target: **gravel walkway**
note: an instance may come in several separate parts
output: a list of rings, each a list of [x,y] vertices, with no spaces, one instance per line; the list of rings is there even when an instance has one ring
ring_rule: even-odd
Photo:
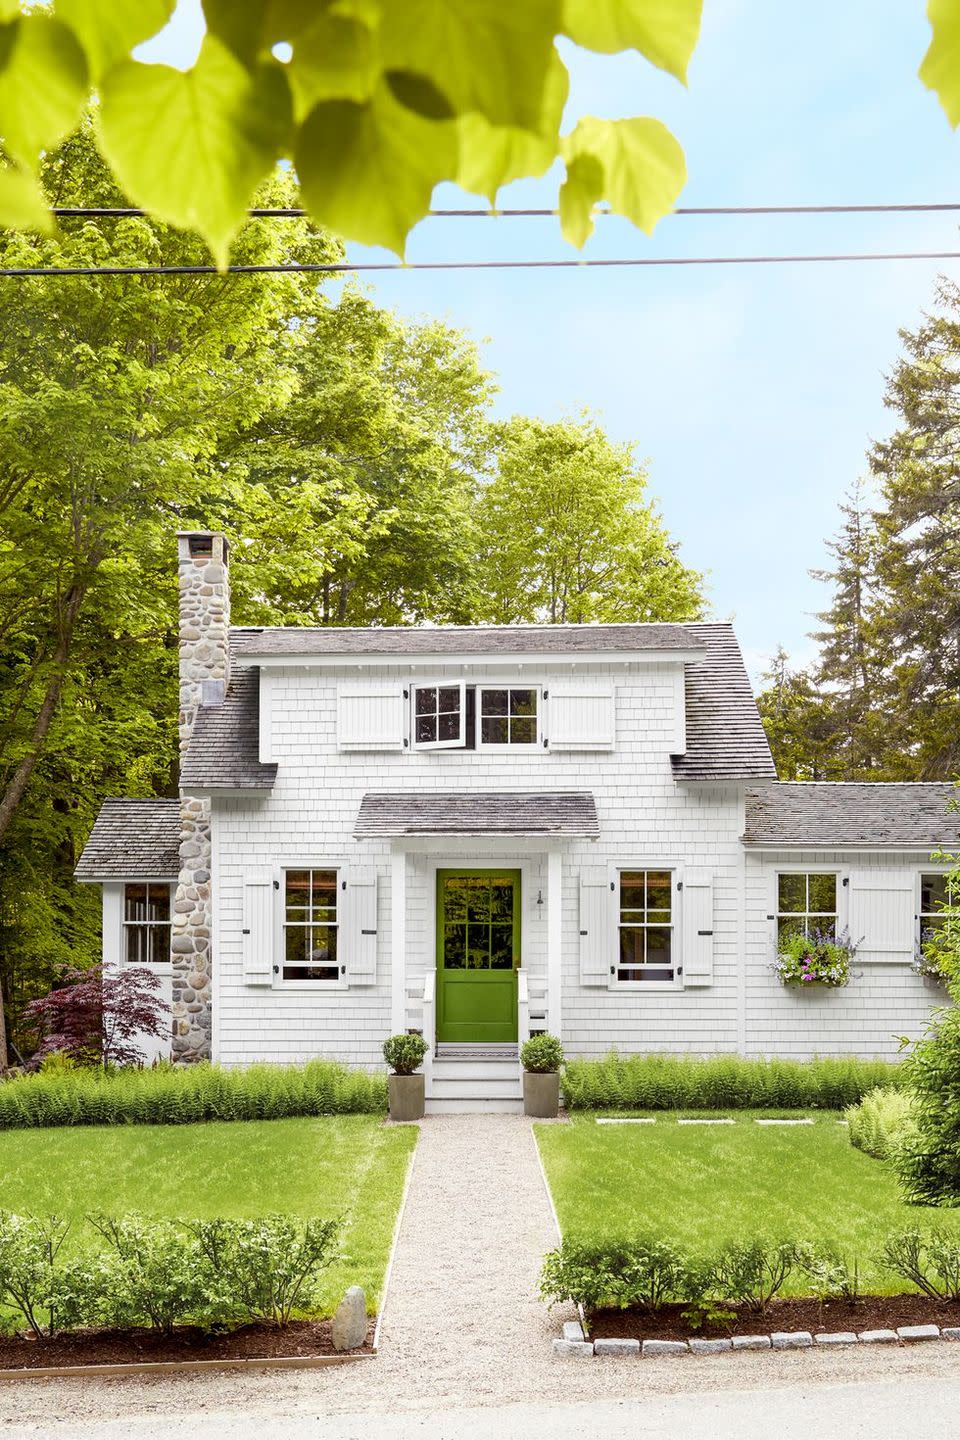
[[[861,1381],[926,1380],[939,1375],[960,1382],[960,1344],[937,1343],[910,1348],[858,1347],[833,1352],[749,1353],[643,1361],[628,1359],[557,1360],[549,1348],[565,1314],[549,1312],[536,1298],[536,1279],[543,1252],[555,1243],[556,1234],[529,1121],[512,1115],[430,1117],[423,1122],[382,1329],[380,1356],[374,1360],[317,1371],[227,1373],[121,1380],[26,1381],[0,1384],[0,1440],[30,1437],[93,1437],[105,1421],[122,1422],[102,1434],[147,1440],[158,1417],[170,1418],[164,1432],[193,1440],[213,1417],[315,1418],[327,1414],[422,1414],[496,1405],[611,1400],[769,1388],[802,1390]]]

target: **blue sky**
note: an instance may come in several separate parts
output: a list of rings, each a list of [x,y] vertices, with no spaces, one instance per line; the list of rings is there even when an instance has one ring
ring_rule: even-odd
[[[812,656],[811,616],[828,598],[807,571],[827,563],[824,542],[837,526],[837,503],[865,466],[866,449],[892,422],[882,403],[883,379],[899,353],[898,327],[916,325],[944,269],[960,278],[956,261],[847,266],[668,268],[610,271],[408,272],[380,277],[370,286],[378,301],[410,316],[434,315],[472,332],[500,385],[497,410],[553,417],[590,409],[617,439],[633,441],[649,465],[650,485],[686,561],[707,571],[714,614],[734,620],[755,677],[779,642],[800,662]],[[602,57],[569,50],[572,87],[568,118],[652,113],[667,121],[685,147],[690,178],[681,205],[946,202],[959,199],[960,141],[915,75],[929,37],[922,0],[808,0],[804,6],[770,5],[769,0],[706,0],[703,33],[686,90],[634,56]],[[587,256],[667,255],[960,249],[956,216],[666,219],[651,241],[616,218],[601,220]],[[569,257],[554,220],[425,221],[412,236],[407,259]],[[170,27],[147,48],[144,57],[184,65],[194,56],[201,28],[199,0],[182,0]],[[556,181],[548,178],[504,190],[502,205],[553,204]],[[463,203],[453,187],[437,193],[436,204]],[[377,253],[351,246],[353,259],[378,258]]]

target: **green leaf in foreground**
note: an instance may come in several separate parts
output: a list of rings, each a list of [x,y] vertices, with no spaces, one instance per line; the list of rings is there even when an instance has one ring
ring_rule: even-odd
[[[52,233],[53,225],[46,199],[35,176],[27,172],[8,167],[0,169],[0,227],[32,230],[47,234]]]
[[[685,83],[688,63],[698,40],[703,0],[564,0],[562,30],[578,44],[595,51],[613,53],[632,48],[636,49],[652,63]]]
[[[173,11],[175,0],[101,0],[57,0],[56,17],[71,28],[85,51],[91,76],[96,81],[111,65],[128,56],[134,47],[153,36],[164,27]]]
[[[338,233],[370,245],[383,245],[402,257],[408,231],[428,212],[435,184],[455,173],[457,150],[456,131],[452,123],[429,121],[398,104],[384,83],[369,102],[329,101],[316,106],[300,129],[294,158],[306,205],[317,220]]]
[[[955,128],[960,122],[960,6],[956,0],[928,0],[927,15],[933,31],[933,37],[919,70],[919,75],[924,84],[936,93],[951,125]]]
[[[580,248],[593,231],[592,209],[599,201],[606,200],[613,210],[650,234],[658,221],[673,208],[686,180],[686,168],[682,149],[673,135],[660,121],[647,117],[610,121],[585,116],[560,144],[568,172],[560,192],[560,213],[563,235]]]
[[[459,153],[457,182],[471,193],[488,196],[493,204],[500,187],[518,178],[543,175],[556,157],[560,124],[569,89],[569,73],[555,50],[544,90],[542,115],[537,133],[515,127],[496,127],[476,112],[462,115],[459,122]]]
[[[273,166],[289,132],[290,92],[281,66],[269,63],[248,71],[215,36],[206,37],[196,65],[186,73],[165,66],[126,61],[114,67],[103,80],[100,126],[102,148],[129,198],[163,220],[201,233],[221,266],[227,261],[231,239],[244,221],[252,193]]]
[[[0,27],[0,140],[9,157],[31,167],[37,163],[41,151],[54,145],[73,129],[79,118],[87,90],[87,65],[80,45],[70,28],[45,14],[37,13],[20,17]]]

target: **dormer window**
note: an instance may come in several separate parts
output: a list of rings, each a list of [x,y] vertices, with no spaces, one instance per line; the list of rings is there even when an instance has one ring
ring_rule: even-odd
[[[420,748],[442,748],[463,747],[465,743],[466,721],[465,685],[461,683],[452,685],[420,686],[414,688],[414,714],[413,718],[414,746]]]
[[[414,686],[412,692],[412,721],[413,749],[463,748],[499,750],[536,747],[540,741],[540,691],[538,687],[502,685],[470,685],[455,683]]]

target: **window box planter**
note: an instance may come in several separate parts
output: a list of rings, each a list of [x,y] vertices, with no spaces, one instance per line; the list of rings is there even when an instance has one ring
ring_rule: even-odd
[[[782,937],[777,956],[773,963],[774,972],[784,986],[803,990],[815,987],[836,989],[845,987],[851,979],[850,964],[857,948],[845,937],[813,931],[808,935],[798,933]]]

